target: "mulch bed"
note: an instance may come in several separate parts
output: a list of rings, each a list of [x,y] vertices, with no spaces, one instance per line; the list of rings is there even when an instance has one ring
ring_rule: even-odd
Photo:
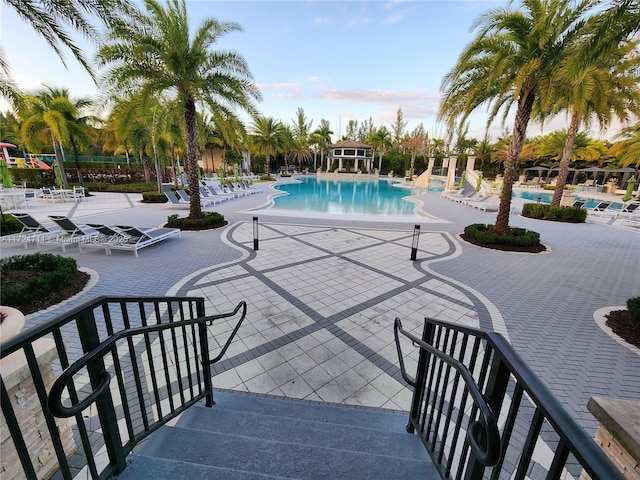
[[[511,245],[491,244],[485,244],[469,237],[463,233],[460,235],[462,239],[472,244],[486,248],[503,251],[519,252],[530,253],[539,253],[544,252],[548,249],[544,245],[540,243],[536,245],[532,246],[515,246]]]
[[[228,225],[228,221],[225,220],[224,222],[218,224],[214,224],[205,226],[197,226],[199,227],[192,226],[188,226],[182,225],[178,227],[169,224],[165,224],[164,227],[169,228],[179,228],[184,231],[193,231],[208,230],[220,228]]]
[[[629,312],[628,310],[617,310],[609,313],[606,317],[607,318],[606,325],[613,330],[613,332],[630,344],[640,348],[640,328],[634,326],[631,322]]]
[[[83,290],[90,278],[88,274],[76,270],[74,281],[60,287],[54,291],[44,292],[36,299],[24,305],[14,306],[25,315],[45,309],[62,301],[67,299]],[[23,284],[39,276],[41,272],[35,269],[8,269],[2,274],[1,285],[18,285]]]

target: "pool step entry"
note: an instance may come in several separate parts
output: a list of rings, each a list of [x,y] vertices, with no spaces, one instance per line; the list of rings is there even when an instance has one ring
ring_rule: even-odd
[[[192,407],[183,414],[174,426],[163,426],[149,438],[139,452],[129,457],[130,464],[120,476],[119,480],[222,478],[231,480],[242,479],[275,479],[284,478],[315,479],[384,480],[397,478],[427,480],[440,478],[418,436],[405,433],[408,415],[377,409],[367,409],[261,396],[232,392],[216,392],[214,408]]]

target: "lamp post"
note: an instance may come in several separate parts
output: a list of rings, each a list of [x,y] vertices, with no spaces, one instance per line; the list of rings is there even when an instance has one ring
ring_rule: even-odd
[[[415,261],[417,257],[418,244],[420,232],[420,225],[415,225],[414,228],[412,240],[411,261]]]
[[[253,245],[254,251],[258,251],[258,217],[253,217]]]

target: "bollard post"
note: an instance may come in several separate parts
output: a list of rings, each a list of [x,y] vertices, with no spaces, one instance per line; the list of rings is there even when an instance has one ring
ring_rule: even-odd
[[[420,231],[420,225],[415,225],[413,235],[412,241],[411,260],[415,261],[417,257],[418,243]]]
[[[258,217],[253,217],[253,245],[254,251],[258,251]]]

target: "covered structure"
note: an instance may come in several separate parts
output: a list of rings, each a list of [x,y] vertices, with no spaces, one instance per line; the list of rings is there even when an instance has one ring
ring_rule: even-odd
[[[334,160],[338,160],[338,171],[346,171],[346,164],[349,163],[350,167],[353,171],[359,171],[363,164],[365,170],[369,172],[373,169],[372,146],[353,140],[344,140],[328,146],[331,150],[331,154],[327,159],[327,171],[331,171],[331,165]]]

